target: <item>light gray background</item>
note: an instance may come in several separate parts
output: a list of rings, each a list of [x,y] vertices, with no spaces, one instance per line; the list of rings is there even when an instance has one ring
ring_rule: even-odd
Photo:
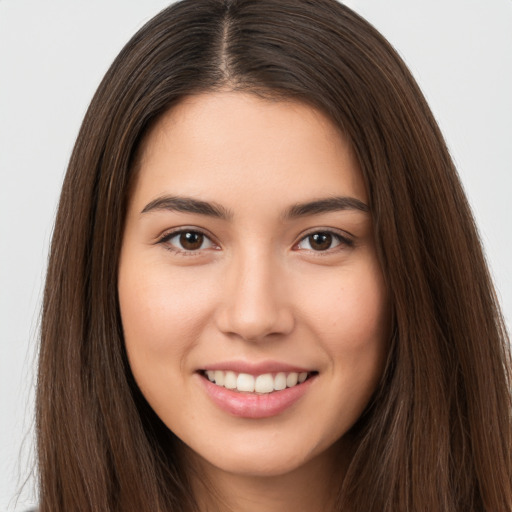
[[[170,2],[164,0],[0,0],[0,458],[0,511],[22,510],[34,501],[32,478],[17,503],[15,495],[30,469],[33,449],[32,439],[34,375],[40,302],[49,241],[61,182],[80,123],[94,90],[114,57],[136,29]],[[428,2],[408,0],[354,0],[347,3],[381,30],[405,59],[423,89],[446,137],[476,216],[508,324],[512,323],[512,209],[511,205],[512,169],[512,0],[432,0]]]

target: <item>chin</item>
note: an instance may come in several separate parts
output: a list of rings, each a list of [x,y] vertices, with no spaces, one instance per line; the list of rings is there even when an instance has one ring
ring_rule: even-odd
[[[258,440],[256,436],[248,434],[244,440],[231,439],[230,441],[219,439],[217,443],[203,446],[188,447],[194,458],[198,459],[199,465],[206,463],[213,468],[235,475],[258,478],[284,476],[301,470],[318,463],[324,464],[326,460],[330,460],[338,444],[335,440],[331,442],[312,441],[308,443],[308,437],[297,432],[296,436],[289,434],[285,436],[279,434],[277,426],[272,436],[263,436]]]

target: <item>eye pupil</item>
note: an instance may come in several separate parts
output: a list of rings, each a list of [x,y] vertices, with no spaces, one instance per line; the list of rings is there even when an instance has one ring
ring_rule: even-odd
[[[183,248],[187,250],[196,250],[200,248],[203,243],[204,237],[201,233],[195,232],[183,232],[180,236],[180,243]]]
[[[320,251],[326,250],[330,248],[332,243],[332,235],[329,233],[315,233],[309,237],[310,239],[310,244],[312,249]]]

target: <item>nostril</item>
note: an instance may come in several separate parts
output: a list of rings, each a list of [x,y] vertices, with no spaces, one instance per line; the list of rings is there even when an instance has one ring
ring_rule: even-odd
[[[255,308],[251,310],[246,305],[245,309],[239,304],[230,308],[226,306],[224,310],[219,313],[216,320],[217,326],[221,332],[232,338],[239,338],[249,342],[253,342],[270,341],[275,340],[281,336],[290,334],[293,330],[295,323],[293,315],[285,308],[280,309],[279,306],[272,306],[272,310],[265,311]]]

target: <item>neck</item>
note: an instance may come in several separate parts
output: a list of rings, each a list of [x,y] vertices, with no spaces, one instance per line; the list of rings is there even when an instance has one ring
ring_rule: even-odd
[[[324,512],[333,511],[346,467],[340,467],[340,460],[347,460],[346,453],[339,453],[343,450],[337,450],[334,457],[332,452],[321,454],[303,465],[284,474],[261,476],[238,474],[224,471],[195,456],[194,470],[191,476],[192,487],[196,497],[200,512],[281,512],[285,510],[293,510],[297,512]]]

